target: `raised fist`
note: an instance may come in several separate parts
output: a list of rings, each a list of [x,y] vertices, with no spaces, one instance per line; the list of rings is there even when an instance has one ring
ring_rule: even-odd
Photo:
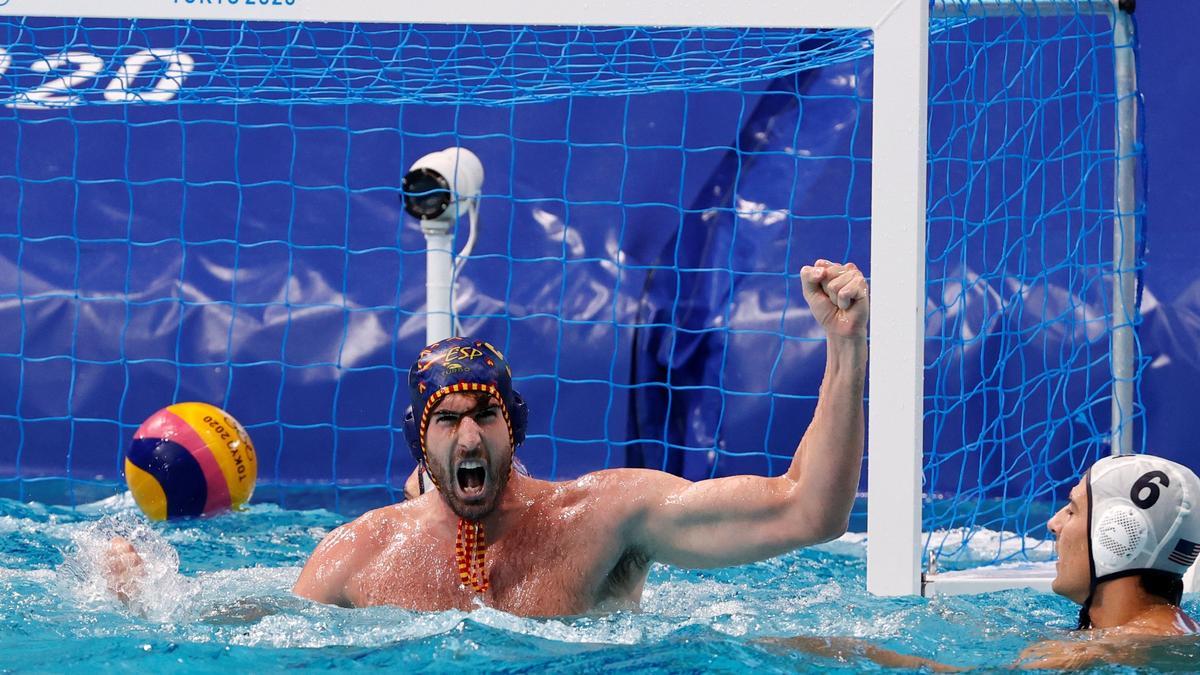
[[[865,338],[869,313],[869,296],[867,283],[862,273],[854,263],[836,264],[823,259],[801,269],[803,292],[813,314],[825,330],[828,337],[855,338]]]

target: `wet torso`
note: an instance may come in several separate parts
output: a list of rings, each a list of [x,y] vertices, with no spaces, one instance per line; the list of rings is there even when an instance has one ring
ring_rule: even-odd
[[[623,520],[618,507],[585,479],[571,483],[552,484],[534,480],[522,499],[506,505],[514,513],[502,530],[485,532],[489,541],[484,565],[491,587],[481,594],[462,583],[456,562],[455,537],[457,522],[436,502],[438,495],[432,493],[412,502],[379,509],[350,526],[373,554],[366,557],[360,569],[349,577],[345,597],[352,606],[394,605],[416,610],[472,609],[481,603],[515,614],[529,616],[559,616],[637,607],[649,565],[648,556],[627,548],[619,531]]]

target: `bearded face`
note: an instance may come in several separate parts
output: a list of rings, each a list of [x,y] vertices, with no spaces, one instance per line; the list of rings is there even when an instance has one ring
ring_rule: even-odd
[[[497,506],[506,487],[511,469],[513,450],[511,446],[509,430],[498,399],[487,394],[455,393],[442,398],[430,414],[425,436],[425,455],[427,467],[438,485],[440,494],[454,512],[465,520],[478,521],[491,513]]]

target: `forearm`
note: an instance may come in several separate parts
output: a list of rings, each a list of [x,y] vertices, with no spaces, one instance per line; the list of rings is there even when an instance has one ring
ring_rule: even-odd
[[[760,559],[839,536],[845,531],[858,485],[865,436],[863,402],[867,356],[866,334],[869,315],[869,294],[865,278],[853,263],[839,265],[821,259],[800,271],[806,301],[826,335],[826,369],[813,419],[798,447],[788,473],[771,478],[740,476],[681,485],[666,479],[657,479],[657,489],[649,490],[645,508],[631,510],[630,544],[650,553],[656,560],[686,566],[714,566]]]
[[[903,654],[874,645],[864,640],[854,638],[820,637],[797,636],[790,638],[764,638],[759,641],[769,644],[781,645],[813,654],[850,662],[864,658],[888,668],[906,668],[910,669],[925,668],[935,672],[960,672],[962,669],[920,657]]]
[[[645,494],[661,493],[637,519],[644,522],[634,529],[634,544],[659,561],[686,567],[716,567],[758,560],[838,536],[844,531],[857,487],[863,450],[864,426],[862,403],[866,362],[865,338],[843,338],[829,343],[825,377],[812,423],[800,444],[787,475],[775,477],[733,476],[693,483],[651,472],[657,488],[642,490]],[[633,476],[623,482],[631,484]]]
[[[794,484],[792,491],[794,503],[805,512],[807,518],[818,518],[832,529],[844,529],[857,490],[865,441],[863,399],[867,358],[867,343],[864,337],[832,337],[827,340],[826,369],[812,421],[798,446],[787,476]]]

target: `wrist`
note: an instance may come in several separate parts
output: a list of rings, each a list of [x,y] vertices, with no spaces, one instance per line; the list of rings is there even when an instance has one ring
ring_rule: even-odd
[[[828,338],[826,343],[827,369],[833,373],[848,372],[856,374],[865,371],[868,353],[868,344],[865,336],[840,336]]]
[[[865,334],[853,335],[847,335],[827,334],[826,339],[827,349],[831,351],[848,351],[852,352],[865,351],[867,347],[867,338]]]

